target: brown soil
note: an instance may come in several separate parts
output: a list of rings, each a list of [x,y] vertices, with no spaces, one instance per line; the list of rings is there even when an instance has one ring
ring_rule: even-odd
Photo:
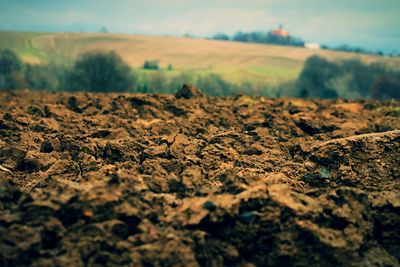
[[[358,102],[252,98],[244,96],[233,98],[213,98],[204,96],[193,87],[186,87],[176,95],[30,93],[32,92],[0,93],[0,266],[30,265],[35,266],[247,266],[400,266],[400,103],[369,101]]]

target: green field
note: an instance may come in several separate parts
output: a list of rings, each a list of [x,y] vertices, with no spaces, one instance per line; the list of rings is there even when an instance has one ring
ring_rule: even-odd
[[[248,81],[252,83],[275,85],[292,80],[297,78],[306,59],[315,54],[334,60],[356,58],[368,63],[379,61],[399,69],[400,65],[400,58],[389,58],[323,50],[317,51],[299,47],[290,47],[270,45],[241,43],[200,39],[159,36],[128,35],[104,33],[33,33],[11,32],[0,32],[0,49],[8,48],[14,50],[26,63],[39,64],[44,63],[71,64],[78,55],[84,52],[98,50],[115,50],[132,68],[140,68],[145,60],[159,60],[161,68],[165,68],[171,63],[173,67],[173,71],[164,71],[166,76],[172,76],[185,72],[196,75],[202,75],[213,73],[221,75],[224,79],[237,84]]]

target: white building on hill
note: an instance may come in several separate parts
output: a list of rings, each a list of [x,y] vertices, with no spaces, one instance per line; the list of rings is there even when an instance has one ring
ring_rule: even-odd
[[[305,47],[312,50],[317,50],[321,49],[320,45],[318,43],[314,43],[308,42],[309,43],[305,43],[304,46]]]

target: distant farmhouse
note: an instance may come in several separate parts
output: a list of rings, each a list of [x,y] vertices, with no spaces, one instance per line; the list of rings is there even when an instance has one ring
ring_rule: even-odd
[[[281,25],[280,24],[279,28],[271,31],[270,34],[274,36],[281,37],[289,37],[289,32],[285,30],[283,30],[283,26]]]
[[[276,39],[285,39],[290,40],[291,37],[288,31],[284,30],[282,25],[280,25],[279,28],[271,31],[269,33],[273,40]],[[308,42],[306,43],[304,43],[304,47],[305,47],[312,50],[317,50],[321,49],[320,45],[318,43]]]

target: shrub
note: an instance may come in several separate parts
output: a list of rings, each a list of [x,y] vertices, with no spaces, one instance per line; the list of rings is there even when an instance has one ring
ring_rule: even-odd
[[[125,63],[122,60],[115,52],[89,52],[91,53],[86,53],[80,56],[75,63],[71,71],[67,74],[66,81],[67,90],[76,91],[108,92],[120,92],[129,91],[133,89],[135,85],[135,77],[131,71],[130,67]]]
[[[159,62],[155,60],[146,60],[143,65],[143,69],[152,70],[158,70],[159,68]]]
[[[13,72],[20,71],[22,67],[22,63],[18,56],[12,51],[7,49],[0,51],[0,73],[5,74],[10,74]]]
[[[30,65],[28,64],[25,69],[25,78],[27,86],[32,89],[46,90],[50,90],[54,91],[63,89],[62,86],[64,83],[64,81],[67,70],[66,68],[58,65]]]
[[[199,88],[205,93],[208,95],[217,96],[224,96],[235,95],[236,93],[236,87],[232,84],[226,81],[216,74],[210,74],[208,75],[199,77],[195,84],[195,86]]]
[[[229,41],[230,39],[230,37],[226,34],[222,33],[218,33],[214,35],[211,39],[218,40],[222,40]]]
[[[331,98],[334,96],[333,89],[328,86],[328,81],[334,78],[339,75],[340,69],[338,65],[323,58],[317,56],[313,56],[308,58],[299,77],[298,82],[298,86],[300,91],[301,91],[300,95],[303,97]]]
[[[13,51],[5,49],[0,51],[0,89],[14,89],[24,87],[25,83],[22,71],[23,64],[17,55]]]
[[[193,84],[197,81],[196,80],[192,73],[184,72],[172,78],[169,83],[168,87],[173,91],[175,91],[181,88],[183,84]]]
[[[381,76],[375,81],[371,88],[371,95],[375,98],[383,100],[392,99],[400,99],[400,79],[396,79],[393,77],[385,76]]]
[[[311,56],[306,62],[297,82],[300,97],[337,98],[335,97],[348,98],[369,98],[371,97],[380,99],[395,98],[399,98],[400,86],[400,71],[391,69],[379,63],[365,64],[358,60],[345,60],[332,62],[317,56]]]
[[[145,83],[147,88],[147,93],[173,93],[171,92],[173,91],[168,88],[168,84],[167,77],[160,71],[156,71],[158,72],[152,72],[147,74]]]

